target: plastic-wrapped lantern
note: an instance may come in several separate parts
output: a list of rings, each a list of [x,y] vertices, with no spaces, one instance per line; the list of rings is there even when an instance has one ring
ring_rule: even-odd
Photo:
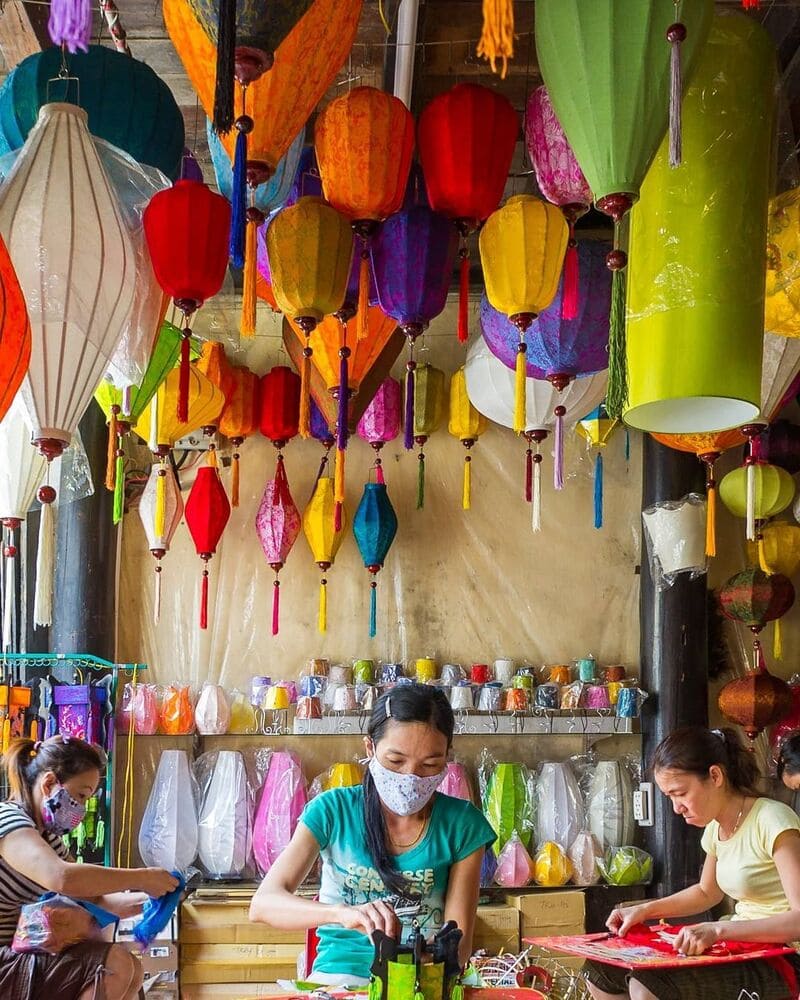
[[[495,883],[504,888],[517,888],[527,886],[533,878],[533,862],[528,852],[515,831],[503,847],[498,856],[494,879]]]
[[[573,868],[573,880],[577,885],[586,886],[595,884],[599,881],[600,875],[597,861],[603,857],[602,851],[595,837],[591,832],[584,830],[579,833],[568,850],[568,856]]]
[[[324,634],[327,630],[327,573],[335,561],[336,555],[343,540],[346,519],[343,508],[338,530],[334,518],[335,501],[333,480],[328,476],[320,475],[317,480],[313,494],[303,514],[303,529],[314,559],[321,571],[318,619],[318,630]]]
[[[537,805],[536,815],[537,823],[537,843],[551,841],[560,844],[565,850],[569,848],[578,834],[585,826],[584,819],[583,800],[573,771],[568,763],[543,762],[536,785]]]
[[[272,634],[277,636],[279,629],[280,585],[279,574],[300,532],[300,515],[292,497],[285,469],[283,456],[279,453],[274,478],[267,482],[256,516],[255,526],[263,552],[275,576],[273,583]]]
[[[219,751],[202,793],[198,821],[198,851],[200,863],[212,878],[239,877],[245,867],[251,853],[252,837],[252,815],[250,805],[250,795],[244,759],[238,751]]]
[[[185,518],[197,552],[203,562],[200,613],[200,629],[206,629],[208,622],[208,562],[215,552],[231,513],[230,504],[219,476],[216,466],[204,465],[198,471],[185,506]]]
[[[558,208],[531,195],[518,195],[511,198],[487,220],[480,234],[479,243],[487,296],[491,304],[510,319],[519,331],[516,363],[514,432],[521,433],[525,428],[525,367],[527,346],[524,334],[538,314],[554,300],[569,238],[568,226]]]
[[[240,474],[240,449],[245,439],[254,433],[259,429],[260,407],[260,378],[244,366],[230,366],[232,389],[219,419],[219,431],[229,438],[233,447],[231,471],[231,500],[233,508],[239,506]]]
[[[420,509],[424,508],[425,489],[425,463],[424,446],[430,436],[438,430],[445,416],[447,400],[447,388],[446,377],[443,371],[427,363],[418,366],[415,372],[415,384],[410,398],[408,384],[406,388],[406,409],[412,408],[414,441],[419,446],[416,508]]]
[[[586,441],[587,449],[596,448],[594,476],[594,525],[598,530],[603,524],[603,462],[602,451],[619,422],[608,415],[605,405],[600,404],[579,421],[576,428],[578,432]]]
[[[178,483],[171,465],[164,459],[157,465],[153,465],[140,500],[139,514],[148,542],[148,547],[155,560],[155,586],[153,616],[156,625],[160,619],[162,566],[161,561],[169,549],[172,539],[184,513],[184,506]]]
[[[559,887],[569,881],[573,874],[572,865],[564,847],[559,843],[551,841],[546,841],[539,847],[534,858],[533,872],[535,881],[539,885],[547,887]]]
[[[361,240],[359,288],[357,315],[357,338],[363,338],[366,329],[370,274],[370,242],[380,222],[397,212],[401,207],[408,179],[414,144],[414,119],[401,100],[376,88],[364,86],[355,88],[330,102],[318,117],[315,126],[315,149],[325,199],[350,220],[354,231]]]
[[[482,810],[498,837],[492,848],[497,857],[515,830],[526,847],[530,844],[531,830],[531,805],[526,770],[521,764],[514,762],[498,762],[489,776],[483,796]]]
[[[370,605],[369,634],[371,638],[375,637],[377,629],[377,583],[374,577],[382,567],[397,530],[397,518],[389,497],[385,483],[368,483],[364,487],[364,491],[353,521],[353,531],[363,562],[373,578],[370,585]]]
[[[196,858],[198,845],[198,819],[193,784],[189,768],[187,751],[183,750],[162,750],[156,774],[139,829],[139,852],[146,865],[172,871],[185,871]]]
[[[268,438],[277,449],[279,458],[284,447],[298,432],[301,389],[301,378],[288,367],[279,365],[274,367],[261,378],[260,387],[260,419],[259,424],[262,435]]]
[[[270,755],[268,769],[260,792],[253,825],[253,847],[255,859],[261,874],[265,876],[277,858],[288,845],[307,800],[307,791],[301,763],[295,753],[274,750]]]
[[[616,761],[598,761],[592,770],[586,804],[587,826],[600,845],[603,852],[608,849],[629,844],[633,838],[635,827],[632,809],[632,791],[629,773],[623,763]]]
[[[454,221],[460,238],[459,254],[460,266],[458,336],[462,344],[468,340],[469,280],[470,264],[467,238],[498,206],[502,198],[519,132],[519,122],[515,110],[507,98],[487,87],[469,83],[460,83],[428,103],[420,115],[418,129],[419,155],[423,170],[430,208]]]
[[[281,210],[274,216],[267,229],[266,240],[272,278],[272,289],[279,308],[301,328],[306,338],[301,371],[299,430],[303,438],[310,435],[310,367],[313,350],[310,344],[311,334],[323,317],[336,312],[344,303],[353,252],[352,235],[346,217],[319,198],[303,197],[295,204]]]
[[[386,377],[379,387],[375,395],[368,405],[357,425],[357,433],[364,440],[368,442],[375,452],[376,481],[380,483],[384,481],[380,452],[384,445],[396,439],[400,433],[402,404],[402,390],[399,382],[390,376]]]
[[[553,109],[545,86],[532,91],[527,103],[524,124],[526,148],[535,172],[539,190],[548,201],[560,207],[569,226],[569,240],[565,260],[560,308],[563,319],[571,320],[577,316],[579,273],[579,261],[575,236],[575,223],[587,213],[593,200],[592,193]]]
[[[448,429],[450,434],[460,440],[467,451],[464,460],[462,499],[462,508],[468,510],[471,506],[471,460],[470,450],[486,429],[487,423],[486,418],[472,406],[467,392],[465,375],[463,366],[452,375],[450,383]]]
[[[447,762],[445,778],[439,789],[439,793],[473,802],[473,795],[471,784],[465,766],[459,762]]]
[[[751,541],[756,539],[756,524],[782,512],[790,506],[795,493],[795,483],[790,474],[783,469],[758,460],[751,453],[746,460],[747,464],[727,474],[720,483],[719,490],[720,498],[731,513],[746,520],[746,538]]]

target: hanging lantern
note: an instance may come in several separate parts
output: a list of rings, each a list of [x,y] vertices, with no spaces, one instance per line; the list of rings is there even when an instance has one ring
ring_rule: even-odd
[[[285,446],[298,432],[300,393],[300,377],[287,366],[275,366],[260,379],[260,399],[261,405],[259,425],[262,435],[268,438],[278,450],[279,456]]]
[[[800,526],[781,520],[766,523],[761,529],[757,546],[753,543],[748,544],[748,555],[751,562],[758,565],[762,571],[768,574],[779,574],[789,578],[793,577],[800,568]]]
[[[765,315],[765,329],[782,336],[795,338],[800,336],[800,262],[800,188],[795,187],[778,195],[771,200],[768,219]]]
[[[579,263],[575,233],[575,223],[587,213],[593,200],[593,195],[554,111],[545,87],[539,87],[532,92],[527,102],[524,126],[527,153],[534,168],[539,189],[546,200],[561,208],[569,227],[569,237],[565,260],[560,311],[565,320],[575,319],[577,314]]]
[[[169,549],[172,539],[184,514],[184,505],[177,480],[171,465],[167,459],[163,457],[158,465],[153,465],[140,499],[139,514],[148,542],[148,547],[155,560],[155,568],[154,624],[158,624],[160,617],[162,560]]]
[[[773,640],[775,658],[781,658],[781,632],[779,619],[789,611],[795,601],[795,590],[789,579],[779,574],[768,575],[758,568],[751,567],[731,577],[720,590],[720,604],[722,612],[728,619],[743,623],[757,636],[769,621],[775,621],[775,630]],[[757,668],[764,662],[760,644],[757,637],[754,642],[754,663]]]
[[[430,208],[454,221],[460,238],[459,255],[460,265],[458,337],[465,344],[469,336],[468,322],[470,262],[467,238],[498,206],[503,195],[519,132],[519,122],[513,107],[505,97],[488,88],[476,84],[461,83],[433,99],[421,112],[418,128],[419,155],[425,178]]]
[[[188,383],[188,419],[184,422],[179,421],[177,402],[182,388],[183,374],[182,369],[172,369],[159,387],[148,408],[134,426],[134,432],[145,441],[152,452],[162,457],[166,456],[176,440],[199,429],[216,423],[225,403],[224,394],[194,365],[190,365]]]
[[[755,740],[761,731],[780,720],[792,706],[791,690],[785,682],[769,672],[761,665],[741,678],[730,682],[721,689],[718,696],[718,706],[721,713],[727,720],[744,728],[746,734],[750,740]]]
[[[414,442],[419,446],[418,461],[417,494],[416,505],[417,509],[423,509],[425,497],[425,463],[424,446],[430,436],[440,427],[445,415],[447,400],[447,386],[445,373],[427,363],[418,366],[415,373],[415,386],[412,404],[413,410],[413,418]],[[409,402],[407,389],[406,406],[408,410]]]
[[[568,228],[561,213],[553,206],[531,195],[518,195],[509,199],[504,206],[490,216],[480,233],[479,245],[488,299],[495,308],[509,317],[519,331],[516,367],[516,396],[514,430],[518,434],[525,429],[525,333],[535,318],[555,298],[568,238]]]
[[[467,391],[465,374],[463,366],[452,375],[450,382],[448,430],[450,434],[459,439],[467,451],[464,461],[462,496],[462,508],[466,510],[471,509],[471,458],[470,451],[480,435],[484,433],[487,425],[486,418],[472,406]]]
[[[230,515],[230,505],[216,466],[204,465],[199,469],[185,506],[185,519],[196,548],[197,553],[203,561],[200,618],[200,628],[206,630],[208,622],[208,562],[215,552]]]
[[[722,479],[719,489],[720,498],[733,515],[747,520],[746,535],[748,540],[756,540],[756,524],[780,513],[789,507],[795,494],[795,484],[793,479],[785,470],[749,456],[745,465],[729,473]]]
[[[374,577],[382,567],[397,530],[397,518],[385,484],[367,482],[353,521],[353,531],[363,562],[373,578],[371,582],[369,637],[374,638],[376,634],[377,620],[377,583]]]
[[[300,414],[299,425],[301,436],[308,437],[310,432],[310,367],[313,351],[310,345],[310,335],[324,316],[336,312],[343,304],[352,258],[352,238],[347,221],[340,213],[320,199],[308,197],[277,213],[267,229],[267,248],[273,281],[272,288],[279,308],[301,328],[306,339],[301,370]]]
[[[4,241],[0,236],[0,422],[7,413],[28,370],[31,353],[31,331],[25,299]]]
[[[642,187],[641,200],[631,216],[631,262],[627,327],[630,398],[624,420],[638,429],[668,433],[710,432],[748,423],[758,415],[761,371],[766,230],[771,167],[758,151],[770,146],[775,109],[775,47],[759,24],[740,16],[716,17],[684,100],[685,158],[678,170],[670,169],[666,142],[662,145]],[[737,170],[721,192],[719,185],[719,163],[737,163]],[[747,252],[730,255],[731,218],[736,217],[736,240]],[[720,122],[739,121],[739,129],[721,128]],[[714,89],[715,101],[708,102],[709,87]],[[653,288],[661,290],[654,303]]]
[[[57,45],[29,55],[12,69],[0,89],[0,155],[20,149],[34,126],[41,107],[54,100],[73,101],[87,112],[89,133],[122,150],[139,163],[155,167],[173,181],[179,176],[184,146],[184,121],[179,108],[168,86],[148,64],[103,45],[90,45],[85,53],[77,53],[66,59],[67,76],[61,75],[62,51]]]
[[[267,561],[274,572],[272,618],[272,635],[277,635],[279,631],[280,588],[279,573],[300,532],[300,515],[291,494],[285,470],[283,456],[279,453],[274,478],[267,482],[256,516],[256,532]]]
[[[312,496],[303,514],[303,529],[314,559],[321,571],[318,619],[318,631],[323,634],[327,631],[327,573],[333,564],[344,537],[346,520],[344,508],[341,515],[340,528],[336,528],[334,519],[335,501],[333,480],[330,476],[319,475]]]
[[[375,463],[376,481],[383,484],[384,480],[380,451],[385,444],[396,439],[400,432],[402,404],[402,390],[399,382],[389,375],[381,384],[373,398],[365,410],[357,426],[357,433],[364,440],[368,442],[375,452]]]
[[[245,366],[230,366],[230,376],[232,383],[232,388],[219,420],[218,431],[230,439],[233,446],[231,476],[231,502],[233,507],[239,507],[240,459],[240,449],[245,439],[253,434],[259,429],[260,410],[260,378]]]
[[[578,422],[577,431],[587,441],[587,449],[594,447],[596,451],[594,475],[594,525],[597,530],[603,526],[603,463],[602,450],[606,445],[611,435],[619,423],[617,419],[609,417],[605,404],[601,404]]]
[[[361,241],[359,287],[357,314],[357,338],[362,339],[366,334],[367,311],[370,275],[370,244],[380,222],[401,208],[409,174],[414,144],[414,119],[401,100],[377,88],[362,86],[353,89],[330,102],[316,120],[314,145],[325,199],[341,213],[350,219],[354,231]]]
[[[178,400],[178,420],[185,424],[188,419],[191,315],[220,290],[227,270],[227,238],[230,225],[230,206],[222,196],[214,193],[204,184],[196,181],[180,180],[172,187],[153,196],[144,212],[143,223],[147,243],[157,280],[164,292],[173,298],[184,319],[181,350],[181,379]]]
[[[555,113],[592,190],[597,208],[613,218],[615,225],[614,249],[607,256],[608,267],[614,272],[609,358],[610,388],[607,403],[611,417],[621,417],[627,398],[625,351],[625,279],[620,272],[627,265],[627,255],[620,246],[619,224],[639,196],[639,189],[670,121],[669,158],[673,166],[681,162],[681,73],[689,79],[705,43],[713,13],[712,0],[703,0],[681,7],[681,21],[676,23],[674,6],[609,0],[587,6],[578,0],[546,0],[535,9],[536,44],[540,70]],[[564,52],[572,52],[575,58],[564,60]]]
[[[195,367],[222,393],[224,401],[223,406],[212,422],[203,425],[203,432],[209,439],[207,455],[208,464],[217,466],[215,437],[221,415],[233,393],[234,381],[231,372],[231,367],[228,362],[222,344],[214,341],[205,341],[202,346],[200,358],[195,362]]]
[[[794,475],[800,472],[800,427],[783,418],[774,422],[769,425],[763,437],[762,446],[762,452],[767,460],[772,464],[777,465]]]

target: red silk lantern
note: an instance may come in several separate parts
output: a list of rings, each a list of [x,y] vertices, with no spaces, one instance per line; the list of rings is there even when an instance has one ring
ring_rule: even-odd
[[[419,119],[418,134],[419,153],[425,178],[430,208],[454,220],[460,234],[460,282],[458,335],[460,341],[466,342],[468,334],[469,256],[466,236],[499,207],[519,132],[518,117],[509,101],[494,91],[480,85],[461,83],[437,97],[426,106]]]
[[[24,296],[4,241],[0,237],[0,421],[5,416],[27,372],[31,353],[32,335]]]
[[[185,519],[196,548],[197,553],[203,561],[200,620],[200,629],[206,629],[208,620],[208,562],[214,553],[230,516],[231,508],[216,466],[204,465],[199,469],[185,506]]]
[[[228,236],[230,228],[230,205],[225,198],[211,191],[204,183],[190,180],[179,180],[171,187],[154,195],[143,214],[144,231],[156,279],[164,292],[171,297],[184,316],[181,350],[181,378],[178,401],[178,418],[182,423],[188,420],[188,387],[190,356],[190,336],[189,319],[200,306],[220,290],[226,273],[228,260]]]
[[[287,366],[275,366],[262,377],[260,387],[260,429],[262,434],[269,439],[278,450],[280,460],[282,450],[290,439],[297,435],[299,428],[300,398],[300,377]]]
[[[792,708],[792,691],[785,682],[767,671],[760,659],[760,650],[756,641],[756,654],[759,665],[755,670],[725,685],[720,692],[718,698],[718,706],[725,718],[743,727],[749,739],[754,740],[763,729],[773,724],[787,714]]]
[[[257,375],[244,366],[231,366],[230,373],[233,387],[219,421],[219,431],[231,440],[233,447],[231,477],[231,500],[233,508],[239,506],[240,458],[239,449],[246,438],[258,430],[260,414],[260,381]]]

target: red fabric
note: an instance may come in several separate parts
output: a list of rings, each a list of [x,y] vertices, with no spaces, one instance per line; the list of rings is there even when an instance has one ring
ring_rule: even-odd
[[[261,378],[260,394],[261,400],[260,425],[261,433],[273,442],[289,440],[298,434],[299,426],[300,400],[300,377],[287,366],[275,366]]]
[[[220,290],[227,270],[231,210],[229,202],[199,181],[179,180],[175,185],[156,194],[149,202],[143,216],[144,231],[156,279],[163,291],[176,300],[185,299],[201,304]]]
[[[650,927],[643,924],[639,924],[630,929],[623,939],[628,943],[648,947],[665,954],[675,955],[675,949],[672,944],[661,939],[658,935],[663,931],[671,935],[677,935],[681,929],[695,925],[687,924],[663,924]],[[704,953],[710,955],[745,955],[751,952],[760,952],[771,947],[769,943],[741,941],[719,941]],[[776,943],[774,947],[781,947],[781,943]]]
[[[185,506],[185,518],[198,554],[210,554],[214,553],[230,516],[231,508],[217,469],[211,466],[202,466],[198,471]]]

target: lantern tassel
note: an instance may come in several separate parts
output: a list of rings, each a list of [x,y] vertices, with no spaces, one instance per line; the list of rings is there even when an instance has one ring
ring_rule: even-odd
[[[461,343],[466,343],[469,336],[469,290],[470,262],[469,251],[466,246],[465,237],[462,237],[464,244],[459,251],[460,261],[459,284],[458,323],[458,338]]]
[[[759,640],[755,639],[753,643],[753,654],[754,668],[759,671],[763,671],[766,669],[766,665],[762,648]]]
[[[514,418],[513,431],[518,434],[524,432],[526,419],[526,346],[523,340],[518,346],[515,367],[515,381]]]
[[[124,458],[120,447],[116,460],[116,476],[113,506],[113,522],[116,526],[122,520],[124,509],[124,489],[125,485]]]
[[[415,394],[415,379],[413,362],[409,362],[407,366],[405,402],[404,439],[404,449],[411,450],[414,444],[414,416]]]
[[[231,200],[231,220],[229,238],[229,257],[234,267],[239,268],[244,267],[245,259],[245,236],[247,225],[247,136],[244,130],[239,129],[236,135]],[[227,1],[222,0],[223,4]]]
[[[200,620],[200,628],[206,631],[208,623],[208,606],[209,584],[208,578],[209,576],[207,565],[203,570],[202,574],[201,595]]]
[[[217,53],[213,119],[214,130],[220,135],[230,132],[234,119],[235,47],[236,33],[236,0],[220,0],[218,16]]]
[[[156,492],[154,518],[154,532],[157,539],[163,539],[165,532],[166,502],[166,480],[167,472],[163,465],[158,474],[156,484]]]
[[[327,583],[324,576],[320,583],[319,603],[318,622],[318,630],[321,634],[325,634],[327,630]]]
[[[776,619],[774,622],[773,639],[773,656],[775,660],[783,660],[782,629],[780,619]]]
[[[88,52],[91,37],[92,19],[92,8],[90,0],[52,0],[50,7],[50,15],[48,23],[48,31],[54,46],[64,46],[72,55],[79,50]]]
[[[464,461],[462,491],[462,509],[467,510],[471,509],[471,456],[466,455]]]
[[[335,459],[334,476],[334,498],[335,502],[334,511],[334,531],[339,532],[342,528],[342,512],[345,495],[345,451],[337,448]]]
[[[747,465],[746,480],[746,538],[749,542],[755,540],[755,463],[751,462]]]
[[[424,452],[421,448],[418,457],[417,495],[416,498],[416,510],[424,509],[425,497],[425,457]]]
[[[564,479],[563,475],[564,463],[564,428],[563,423],[565,412],[565,407],[558,405],[555,409],[555,436],[554,459],[554,488],[561,491],[564,487]]]
[[[385,485],[385,480],[382,465],[380,461],[376,461],[375,470],[376,482],[381,485]]]
[[[539,462],[534,464],[533,477],[532,506],[532,528],[533,532],[537,533],[541,531],[541,463]]]
[[[370,609],[369,632],[369,638],[375,638],[377,630],[377,584],[374,580],[371,582]]]
[[[533,465],[533,451],[529,446],[526,451],[525,468],[524,498],[526,502],[530,503],[532,499]]]
[[[256,331],[257,311],[257,297],[256,293],[257,277],[257,233],[258,223],[254,221],[248,221],[246,228],[242,305],[240,321],[240,332],[243,337],[253,337]]]
[[[280,603],[280,582],[276,575],[273,587],[272,624],[272,636],[278,635],[279,631]]]
[[[627,370],[625,333],[625,301],[626,295],[624,270],[614,270],[612,281],[612,293],[609,334],[609,376],[606,400],[607,415],[613,419],[621,419],[628,397]]]
[[[706,556],[712,557],[716,556],[716,489],[715,484],[712,479],[707,488],[707,504],[706,527],[706,547],[705,552]]]
[[[496,62],[499,58],[503,62],[500,71],[500,79],[505,79],[509,60],[514,56],[514,7],[513,0],[493,0],[483,3],[483,21],[482,32],[476,52],[478,56],[488,60],[493,73],[498,72]]]
[[[190,368],[190,332],[187,327],[183,332],[181,347],[181,355],[179,379],[179,391],[177,405],[177,416],[178,422],[183,424],[188,423]]]
[[[760,0],[742,0],[742,5],[743,9],[748,10],[758,10],[760,7]]]
[[[359,272],[359,280],[357,310],[357,339],[360,343],[368,337],[368,319],[369,297],[370,271],[369,263],[370,253],[365,241],[361,252]]]
[[[340,362],[337,419],[337,448],[342,451],[347,448],[348,438],[349,381],[349,370],[348,359],[350,352],[345,344],[340,351]]]
[[[231,502],[233,507],[238,507],[240,498],[240,457],[238,451],[234,451],[232,457],[231,480]]]
[[[594,491],[594,527],[598,529],[602,528],[603,522],[603,462],[602,453],[598,451],[595,462]]]
[[[561,317],[565,320],[573,320],[577,317],[578,311],[579,277],[579,269],[577,247],[574,232],[574,223],[570,223],[568,247],[566,252],[564,265],[561,310]]]
[[[672,168],[680,166],[682,159],[682,84],[681,61],[681,44],[686,36],[686,27],[680,23],[675,23],[668,28],[667,35],[671,47],[670,60],[669,133],[669,163]]]
[[[107,458],[105,482],[106,489],[114,492],[115,486],[116,451],[117,449],[118,427],[117,414],[118,408],[116,405],[112,405],[108,428],[108,437]]]
[[[55,542],[55,518],[51,503],[42,503],[41,510],[36,565],[36,583],[34,603],[34,622],[37,627],[46,627],[52,624],[52,598]]]
[[[160,559],[157,563],[154,575],[154,607],[153,618],[154,624],[158,624],[160,620],[161,606],[161,566]]]
[[[2,647],[4,651],[10,649],[12,645],[13,622],[15,617],[15,557],[9,554],[6,558],[5,569],[5,580],[3,613]]]
[[[304,438],[308,438],[310,434],[310,381],[311,349],[308,345],[304,351],[301,366],[300,408],[299,411],[299,434]]]

